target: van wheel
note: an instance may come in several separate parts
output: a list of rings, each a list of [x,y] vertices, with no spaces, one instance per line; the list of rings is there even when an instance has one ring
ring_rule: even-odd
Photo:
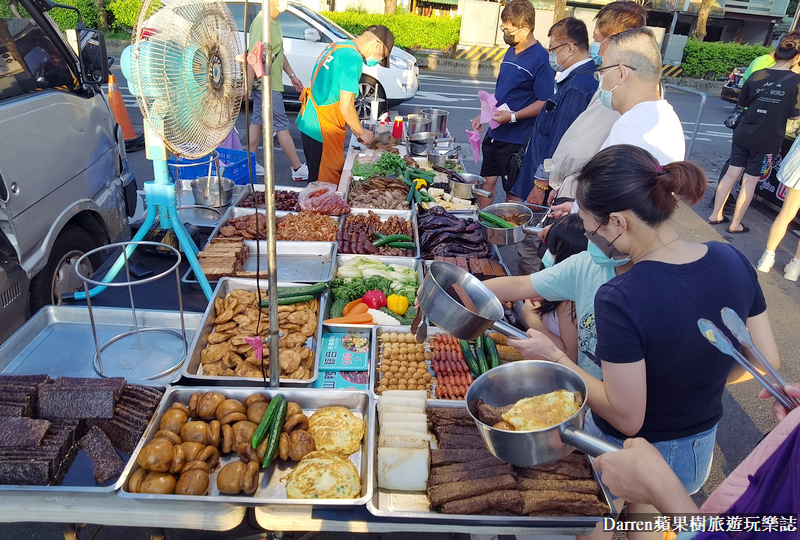
[[[31,281],[29,296],[29,303],[31,316],[44,306],[52,304],[57,305],[62,304],[61,298],[62,294],[77,291],[83,287],[83,280],[76,274],[74,265],[81,256],[95,248],[95,242],[89,233],[78,227],[68,226],[58,236],[52,250],[47,264]],[[86,258],[82,263],[81,273],[86,276],[91,276],[95,268],[99,266],[99,258]]]
[[[359,93],[355,100],[355,107],[361,120],[369,120],[370,118],[372,103],[377,87],[377,96],[379,100],[379,108],[378,115],[388,111],[388,105],[385,93],[382,87],[371,77],[364,76],[359,83]]]

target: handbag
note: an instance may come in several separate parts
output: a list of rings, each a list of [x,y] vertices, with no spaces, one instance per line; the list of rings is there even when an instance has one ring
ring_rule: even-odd
[[[506,166],[505,174],[502,178],[502,183],[504,191],[508,194],[516,183],[521,170],[528,144],[529,144],[533,131],[531,132],[523,145],[516,153],[512,154]]]

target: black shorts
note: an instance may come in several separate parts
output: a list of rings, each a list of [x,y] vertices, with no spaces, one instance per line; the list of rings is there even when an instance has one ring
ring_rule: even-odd
[[[772,164],[772,154],[751,151],[751,150],[732,141],[732,148],[730,158],[730,166],[739,167],[744,167],[745,174],[759,178],[763,176],[765,172],[769,171]]]
[[[522,144],[509,143],[493,139],[487,134],[484,138],[482,145],[483,162],[481,167],[480,176],[502,176],[505,174],[507,165],[512,155],[517,152],[522,146]]]

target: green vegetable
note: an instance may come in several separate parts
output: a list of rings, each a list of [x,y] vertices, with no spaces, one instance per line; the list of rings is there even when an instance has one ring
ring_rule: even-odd
[[[432,171],[425,171],[417,168],[411,167],[407,167],[407,171],[409,171],[412,178],[423,178],[429,181],[432,181],[436,173]]]
[[[313,295],[303,295],[283,297],[279,296],[277,301],[277,305],[290,305],[303,302],[309,301],[314,299],[316,297]],[[263,300],[259,303],[259,307],[264,308],[269,307],[269,300]]]
[[[327,284],[323,282],[320,282],[313,285],[300,287],[283,287],[278,289],[278,298],[286,296],[295,296],[307,294],[315,294],[323,292],[327,289]]]
[[[500,362],[499,354],[496,345],[491,337],[486,336],[483,342],[483,346],[488,362],[490,370],[491,369],[499,366]]]
[[[410,325],[415,317],[417,313],[416,309],[410,305],[404,316],[399,315],[386,307],[380,308],[379,312],[380,311],[385,313],[391,316],[397,320],[399,325]]]
[[[401,234],[392,234],[394,235],[384,236],[373,242],[374,247],[379,247],[394,241],[405,241],[409,242],[414,240],[409,236]]]
[[[331,305],[330,312],[330,316],[327,318],[338,318],[343,316],[343,310],[345,306],[349,303],[347,299],[341,298],[343,299],[338,299],[334,301]]]
[[[493,224],[492,226],[502,228],[515,228],[515,225],[493,214],[486,212],[482,211],[478,213],[480,218],[489,222]]]
[[[398,167],[405,169],[406,165],[404,160],[399,155],[388,152],[384,152],[374,165],[376,170],[387,174],[391,174],[395,172]]]
[[[468,341],[459,339],[462,353],[469,368],[473,375],[476,377],[480,376],[481,372],[478,364],[477,359],[474,354]]]
[[[416,249],[416,244],[412,241],[413,242],[399,241],[388,242],[388,247],[403,249]]]
[[[365,164],[354,162],[351,169],[351,174],[354,176],[362,177],[366,179],[372,176],[376,173],[376,169],[373,165]]]
[[[429,195],[427,191],[421,190],[419,192],[423,202],[432,202],[436,199]]]
[[[272,399],[260,423],[253,435],[251,442],[252,449],[256,449],[261,444],[271,427],[277,410],[280,404],[284,400],[282,396],[277,393]]]
[[[413,189],[413,198],[416,204],[417,203],[421,203],[422,201],[422,196],[419,190],[420,189]]]
[[[270,426],[268,443],[262,461],[262,468],[268,467],[277,455],[280,435],[283,427],[288,406],[288,402],[282,398],[276,410],[272,425]]]
[[[330,285],[335,300],[345,298],[348,302],[362,297],[368,290],[379,289],[386,295],[397,294],[407,297],[412,305],[416,297],[416,292],[420,284],[417,272],[412,268],[404,266],[394,266],[386,265],[370,256],[359,256],[346,263],[339,266],[337,270],[337,276]]]
[[[480,371],[481,375],[490,369],[482,346],[482,337],[484,336],[479,336],[476,341],[475,353]]]

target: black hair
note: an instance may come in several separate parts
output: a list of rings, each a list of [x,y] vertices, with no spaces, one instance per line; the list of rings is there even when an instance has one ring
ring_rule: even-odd
[[[600,151],[580,170],[576,195],[581,208],[593,215],[601,223],[605,223],[611,213],[629,210],[650,227],[654,227],[667,220],[675,211],[679,199],[691,205],[700,200],[705,192],[707,181],[705,174],[695,163],[684,161],[672,162],[662,167],[650,153],[639,147],[631,145],[615,145]]]
[[[783,60],[783,61],[792,59],[796,57],[800,51],[800,39],[796,31],[788,34],[780,41],[779,46],[775,49],[774,54],[776,60]]]
[[[545,243],[548,250],[554,257],[556,263],[560,263],[571,256],[587,249],[588,241],[584,234],[583,220],[576,214],[571,214],[556,220],[547,235]],[[543,300],[536,312],[541,316],[556,310],[562,301]],[[571,316],[575,320],[575,308],[573,302]]]
[[[588,51],[589,47],[589,39],[586,24],[582,21],[573,17],[567,17],[560,20],[553,25],[548,32],[549,38],[554,36],[566,38],[576,46],[579,50]]]

